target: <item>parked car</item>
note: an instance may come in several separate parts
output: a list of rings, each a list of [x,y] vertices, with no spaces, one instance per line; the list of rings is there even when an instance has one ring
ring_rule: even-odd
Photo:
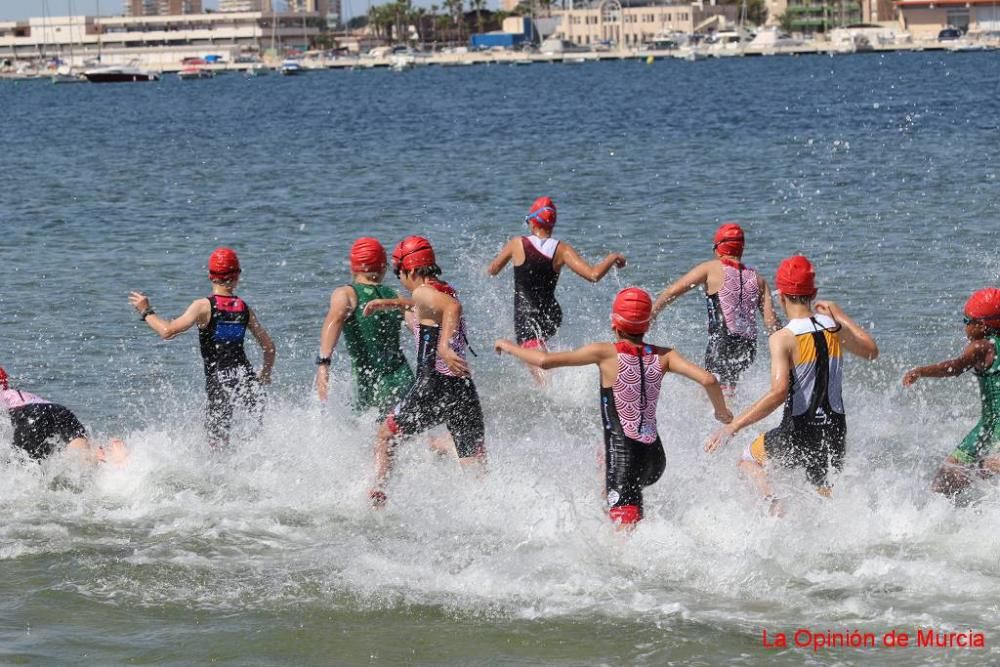
[[[963,31],[954,27],[949,27],[942,30],[938,33],[938,41],[942,42],[960,40],[963,35]]]

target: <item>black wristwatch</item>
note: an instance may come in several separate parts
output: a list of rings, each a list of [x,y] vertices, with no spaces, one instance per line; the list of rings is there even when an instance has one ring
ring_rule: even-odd
[[[147,307],[141,314],[140,318],[142,321],[146,321],[147,317],[156,313],[151,307]]]
[[[331,356],[323,357],[318,355],[315,360],[315,364],[318,366],[329,366],[331,363]]]

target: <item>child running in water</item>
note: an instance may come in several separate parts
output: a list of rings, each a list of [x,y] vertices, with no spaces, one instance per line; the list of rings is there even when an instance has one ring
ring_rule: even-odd
[[[365,316],[364,309],[369,302],[376,300],[396,299],[398,295],[394,290],[382,284],[387,268],[387,257],[384,247],[374,238],[365,237],[355,240],[350,252],[350,264],[353,277],[352,283],[335,289],[331,296],[329,309],[321,333],[317,375],[317,389],[320,400],[327,401],[331,356],[342,332],[350,356],[355,389],[354,409],[361,411],[371,408],[378,410],[381,420],[402,397],[414,382],[414,375],[400,347],[400,333],[404,315],[399,309],[388,309]]]
[[[235,295],[241,272],[238,256],[231,248],[219,247],[209,257],[209,278],[212,284],[212,295],[195,300],[179,318],[168,321],[156,315],[147,297],[139,292],[130,292],[129,301],[145,321],[163,340],[171,340],[197,324],[199,331],[200,352],[203,359],[208,400],[205,425],[211,446],[228,446],[235,407],[238,401],[260,422],[264,400],[259,386],[269,384],[276,354],[274,343],[254,312],[243,299]],[[263,355],[263,363],[260,373],[256,374],[245,353],[244,338],[248,328],[261,348]]]
[[[969,485],[972,472],[978,468],[981,474],[995,474],[1000,471],[1000,288],[987,288],[974,292],[965,305],[965,333],[970,342],[957,358],[932,365],[915,368],[905,373],[902,384],[909,387],[923,377],[955,377],[971,369],[978,380],[981,401],[981,417],[974,428],[945,460],[935,476],[932,486],[933,491],[954,498]]]
[[[555,335],[562,322],[562,310],[555,297],[555,290],[563,265],[593,284],[599,282],[613,266],[620,268],[626,266],[626,258],[619,253],[609,253],[597,266],[592,266],[579,256],[573,247],[552,237],[557,218],[556,207],[549,197],[539,197],[533,204],[525,219],[530,231],[529,235],[515,237],[508,242],[488,266],[488,275],[495,276],[513,259],[514,275],[514,327],[517,344],[529,349],[547,349],[547,341]],[[543,381],[543,375],[539,369],[532,367],[532,373],[539,382]]]
[[[842,393],[842,349],[868,360],[876,360],[879,350],[873,338],[831,301],[814,301],[817,292],[813,266],[804,256],[798,255],[784,260],[778,268],[776,279],[780,303],[789,320],[785,327],[771,336],[769,341],[772,385],[770,391],[706,442],[705,450],[712,453],[741,430],[763,419],[784,403],[784,416],[778,427],[760,435],[746,446],[739,465],[752,479],[763,497],[771,502],[771,513],[780,514],[781,509],[770,486],[763,465],[772,459],[788,467],[803,467],[809,480],[821,495],[830,496],[829,471],[841,469],[846,447],[846,419]]]
[[[690,290],[698,286],[704,288],[707,302],[709,339],[705,357],[705,368],[718,377],[726,395],[731,397],[741,376],[754,361],[757,345],[757,329],[756,310],[761,310],[768,333],[778,330],[780,326],[774,311],[767,283],[754,268],[741,263],[745,242],[743,230],[737,223],[726,223],[719,228],[714,237],[714,251],[717,258],[699,264],[663,291],[658,297],[653,308],[654,318],[668,305]]]
[[[10,387],[8,373],[0,367],[0,406],[8,411],[13,430],[13,445],[25,451],[32,459],[39,460],[44,459],[61,450],[62,445],[71,451],[82,453],[87,461],[123,463],[128,456],[124,443],[118,439],[112,439],[106,448],[91,443],[87,436],[87,431],[74,414],[64,406],[51,402],[36,395]]]
[[[460,462],[466,465],[483,465],[485,461],[484,424],[480,401],[465,359],[467,345],[466,328],[461,305],[453,288],[440,279],[441,272],[429,240],[412,235],[401,242],[392,254],[393,269],[402,284],[411,294],[411,298],[374,299],[365,306],[364,315],[369,316],[377,310],[390,308],[415,310],[412,325],[417,344],[416,378],[412,386],[378,430],[375,448],[375,483],[369,494],[374,507],[383,506],[386,501],[385,487],[391,470],[394,448],[400,438],[415,435],[443,423],[452,436]]]
[[[663,375],[668,372],[676,373],[702,384],[714,408],[716,419],[725,423],[732,419],[717,381],[713,375],[684,359],[678,352],[646,343],[642,338],[650,326],[652,301],[648,293],[635,286],[619,291],[612,305],[611,327],[618,341],[614,343],[594,343],[572,351],[555,353],[526,349],[506,340],[498,340],[494,346],[498,353],[506,352],[528,363],[544,369],[570,366],[597,365],[600,372],[601,415],[604,426],[605,456],[605,485],[610,518],[621,527],[631,527],[643,517],[643,488],[657,482],[665,469],[665,455],[657,430],[657,406]]]

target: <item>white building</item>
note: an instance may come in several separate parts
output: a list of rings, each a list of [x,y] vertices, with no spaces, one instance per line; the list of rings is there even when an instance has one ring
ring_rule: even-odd
[[[220,0],[218,6],[218,12],[259,12],[270,13],[272,10],[272,4],[271,0]]]
[[[178,70],[184,58],[218,55],[222,60],[231,62],[241,55],[263,53],[288,47],[300,48],[319,32],[317,28],[303,21],[301,14],[279,13],[244,12],[138,17],[94,17],[86,16],[31,18],[26,21],[0,22],[0,59],[35,60],[58,58],[78,68],[99,61],[104,64],[126,64],[136,60],[147,68],[161,70]]]

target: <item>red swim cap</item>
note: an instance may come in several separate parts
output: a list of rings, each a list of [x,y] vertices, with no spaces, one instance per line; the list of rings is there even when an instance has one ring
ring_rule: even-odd
[[[965,305],[964,314],[969,318],[981,321],[990,328],[1000,328],[1000,289],[990,287],[979,290],[972,294]]]
[[[815,270],[807,258],[801,255],[795,255],[782,261],[777,271],[776,278],[776,285],[780,293],[789,296],[797,296],[814,297],[817,292],[815,285]]]
[[[714,247],[721,256],[728,256],[741,257],[743,253],[745,240],[743,230],[738,224],[729,222],[722,225],[716,232],[713,241]]]
[[[427,267],[436,264],[434,251],[429,241],[422,237],[411,235],[398,244],[392,255],[393,268],[397,274],[402,270],[410,271],[416,268]]]
[[[652,312],[652,299],[646,291],[636,287],[629,287],[620,291],[613,302],[611,320],[613,327],[623,333],[634,335],[640,335],[646,333],[649,329]]]
[[[530,208],[528,216],[525,217],[525,222],[529,224],[536,224],[544,229],[551,230],[556,223],[557,213],[555,205],[549,197],[544,196],[536,199]]]
[[[363,237],[356,240],[352,246],[349,254],[351,271],[357,273],[377,272],[381,271],[386,267],[387,261],[386,253],[384,248],[377,239],[370,237]]]
[[[0,388],[5,390],[9,389],[9,378],[7,372],[0,366]]]
[[[219,247],[212,254],[209,259],[208,266],[210,279],[215,280],[230,280],[238,276],[241,271],[239,259],[235,251],[230,248],[224,247]]]

